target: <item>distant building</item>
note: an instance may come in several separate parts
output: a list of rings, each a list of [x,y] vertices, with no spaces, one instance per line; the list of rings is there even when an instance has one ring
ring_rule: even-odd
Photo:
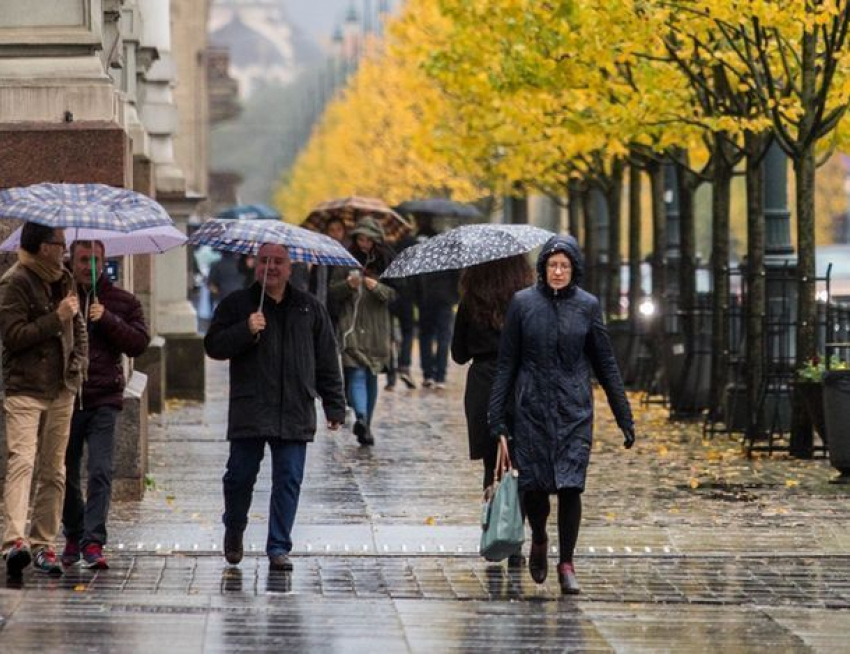
[[[291,24],[284,8],[282,0],[215,0],[211,10],[209,25],[209,38],[211,45],[228,49],[230,53],[230,73],[239,83],[239,95],[244,99],[268,84],[286,85],[292,82],[302,68],[321,59],[322,54],[318,47],[305,35]]]

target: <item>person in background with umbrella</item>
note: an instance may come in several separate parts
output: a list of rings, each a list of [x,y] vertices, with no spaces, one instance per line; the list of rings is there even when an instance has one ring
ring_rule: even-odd
[[[270,447],[272,459],[272,486],[266,551],[271,571],[291,571],[293,567],[288,555],[292,548],[291,532],[298,506],[308,443],[313,441],[316,429],[315,397],[321,397],[329,430],[337,430],[345,417],[345,403],[333,330],[326,310],[314,296],[289,285],[291,266],[289,250],[283,245],[264,243],[258,249],[255,282],[250,288],[232,293],[219,304],[204,340],[206,353],[215,360],[229,360],[230,395],[227,436],[231,447],[223,482],[224,496],[224,553],[228,564],[238,564],[243,558],[243,533],[247,525],[254,487],[266,446]]]
[[[445,389],[445,384],[452,333],[453,311],[459,299],[458,289],[459,275],[458,270],[443,270],[422,275],[418,280],[419,333],[420,359],[423,376],[423,388]],[[431,219],[422,219],[418,235],[418,243],[424,243],[436,235]]]
[[[362,270],[338,270],[333,274],[328,297],[338,303],[340,311],[338,327],[339,341],[349,405],[354,409],[356,418],[353,431],[360,445],[374,445],[374,437],[371,428],[371,421],[378,396],[378,376],[391,361],[391,324],[389,305],[397,295],[392,288],[377,279],[392,261],[392,253],[384,244],[383,230],[373,216],[362,217],[351,233],[354,242],[349,251],[363,266]]]
[[[82,313],[88,320],[89,350],[88,374],[81,389],[81,401],[75,405],[66,455],[66,488],[62,520],[66,541],[61,559],[64,566],[74,565],[81,560],[84,567],[92,569],[105,569],[109,566],[102,550],[108,539],[106,525],[110,506],[115,432],[118,414],[122,410],[125,381],[122,362],[122,356],[139,357],[146,349],[151,339],[141,304],[132,293],[114,286],[104,271],[105,251],[104,242],[79,240],[72,243],[70,253],[70,267],[75,280]],[[87,450],[86,467],[87,471],[86,498],[83,498],[81,476],[84,445]]]
[[[469,458],[483,460],[483,488],[487,489],[493,483],[498,447],[490,438],[487,417],[488,406],[499,350],[499,341],[507,309],[514,294],[533,283],[533,273],[526,256],[521,254],[476,265],[464,270],[460,279],[460,301],[455,319],[451,349],[452,359],[459,364],[472,363],[468,370],[464,399],[469,445]],[[509,566],[520,565],[521,556],[509,556]],[[506,413],[509,428],[512,410]]]
[[[243,255],[233,252],[221,252],[221,258],[211,265],[207,281],[214,309],[223,298],[235,291],[246,287],[246,272],[241,261]]]
[[[86,374],[88,344],[85,323],[81,315],[72,276],[62,265],[66,248],[64,230],[28,221],[22,229],[18,262],[0,278],[0,338],[3,348],[4,405],[6,425],[7,464],[3,504],[4,524],[3,547],[8,575],[16,580],[33,559],[36,570],[52,575],[63,574],[53,548],[60,524],[65,486],[65,456],[75,396]],[[26,532],[30,494],[37,453],[38,457],[38,475],[28,538]]]
[[[579,287],[584,265],[576,240],[570,236],[554,236],[543,246],[537,261],[538,284],[516,294],[509,305],[501,337],[497,372],[491,394],[488,417],[493,447],[503,435],[511,439],[525,513],[532,531],[528,570],[536,583],[543,583],[547,575],[548,538],[546,528],[552,494],[558,495],[559,579],[562,594],[579,593],[572,560],[581,521],[581,499],[592,446],[593,414],[592,370],[601,385],[624,437],[624,447],[631,448],[635,440],[633,418],[597,298]],[[509,426],[508,411],[513,404],[513,429]]]

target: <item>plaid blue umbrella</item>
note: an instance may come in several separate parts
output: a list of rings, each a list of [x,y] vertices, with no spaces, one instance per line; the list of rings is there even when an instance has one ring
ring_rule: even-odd
[[[243,219],[245,220],[211,220],[206,222],[188,238],[187,245],[206,245],[218,250],[224,250],[244,254],[256,254],[261,244],[268,243],[286,246],[292,260],[324,265],[360,267],[359,262],[339,243],[330,237],[280,221]]]
[[[117,188],[101,184],[65,184],[43,183],[24,187],[11,188],[0,191],[0,218],[17,219],[42,224],[54,228],[67,228],[72,227],[127,232],[151,227],[174,224],[165,209],[157,202],[146,196],[131,190]]]
[[[236,205],[225,209],[219,212],[215,217],[219,219],[255,219],[282,220],[281,214],[274,209],[265,204],[258,203],[256,204]]]
[[[529,252],[544,243],[555,234],[551,231],[530,225],[510,224],[475,224],[461,226],[430,238],[426,241],[402,250],[382,275],[383,278],[396,278],[446,270],[460,269]]]

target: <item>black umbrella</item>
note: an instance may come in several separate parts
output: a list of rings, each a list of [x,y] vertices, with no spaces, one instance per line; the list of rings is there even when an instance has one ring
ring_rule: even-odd
[[[449,217],[467,220],[484,220],[484,215],[474,206],[443,198],[434,198],[430,199],[412,200],[403,202],[394,209],[398,212],[404,214],[413,214],[414,216]]]

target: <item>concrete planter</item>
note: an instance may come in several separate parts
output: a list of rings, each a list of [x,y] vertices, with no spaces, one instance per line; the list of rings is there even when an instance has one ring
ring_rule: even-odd
[[[828,445],[830,464],[842,474],[833,483],[850,484],[850,370],[828,371],[824,376],[823,387],[823,404],[826,429],[829,435]]]

